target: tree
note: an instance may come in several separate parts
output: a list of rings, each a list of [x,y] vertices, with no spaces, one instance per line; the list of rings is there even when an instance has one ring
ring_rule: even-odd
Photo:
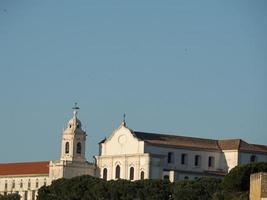
[[[16,193],[12,194],[4,195],[5,196],[1,195],[0,196],[0,200],[20,200],[20,195]]]
[[[225,177],[222,184],[223,188],[223,190],[230,191],[235,191],[240,192],[247,191],[249,190],[250,176],[252,173],[263,172],[267,172],[267,163],[265,162],[260,162],[256,163],[251,163],[244,165],[240,165],[233,168]]]
[[[172,186],[172,198],[175,200],[204,200],[211,199],[211,198],[215,192],[217,192],[220,188],[221,180],[216,178],[208,177],[203,177],[196,180],[182,180],[174,182]]]

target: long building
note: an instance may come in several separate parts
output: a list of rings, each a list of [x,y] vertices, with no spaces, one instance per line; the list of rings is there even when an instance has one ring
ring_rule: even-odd
[[[147,179],[169,179],[173,181],[181,179],[193,179],[204,176],[223,177],[235,166],[252,162],[262,161],[267,162],[267,145],[250,144],[240,139],[216,140],[189,137],[174,135],[150,133],[141,132],[132,130],[127,127],[124,121],[119,128],[114,131],[110,136],[99,143],[100,155],[96,157],[97,163],[100,173],[100,177],[108,180],[121,178],[130,180]]]
[[[95,156],[96,162],[95,164],[88,162],[85,157],[86,139],[86,133],[82,128],[82,123],[77,117],[77,110],[75,110],[72,116],[62,134],[60,159],[55,161],[49,161],[14,163],[0,163],[0,194],[19,193],[22,200],[35,200],[38,192],[38,189],[44,185],[50,185],[52,181],[61,178],[69,178],[81,175],[89,175],[99,177],[107,180],[118,179],[138,180],[143,179],[168,179],[171,181],[182,179],[193,179],[204,176],[210,176],[222,178],[234,167],[238,165],[253,162],[262,161],[267,162],[267,146],[254,144],[250,144],[240,139],[220,140],[215,140],[174,135],[150,133],[135,131],[127,127],[125,121],[105,139],[99,143],[99,155]]]

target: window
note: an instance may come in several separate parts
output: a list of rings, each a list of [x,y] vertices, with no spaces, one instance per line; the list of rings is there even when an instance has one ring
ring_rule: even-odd
[[[173,163],[173,153],[172,152],[168,152],[168,163]]]
[[[36,180],[36,188],[40,187],[39,186],[39,182],[37,178]]]
[[[31,183],[29,178],[28,183],[28,188],[32,187],[31,186]]]
[[[118,179],[120,179],[120,167],[121,166],[117,165],[116,168],[115,178]]]
[[[107,169],[105,167],[103,170],[103,179],[106,180],[107,180]]]
[[[35,191],[33,189],[32,194],[32,200],[35,200]]]
[[[47,182],[45,177],[44,182],[44,186],[46,186]]]
[[[141,171],[140,178],[142,180],[144,180],[144,171]]]
[[[250,162],[256,162],[257,161],[257,157],[254,155],[253,154],[250,158]]]
[[[208,167],[213,168],[214,166],[214,157],[213,156],[209,156],[208,159]]]
[[[190,177],[186,176],[185,175],[184,180],[188,180],[189,178]]]
[[[68,154],[69,152],[69,142],[66,142],[65,147],[65,153]]]
[[[12,187],[14,190],[15,186],[15,180],[12,180]]]
[[[5,181],[5,189],[9,188],[8,187],[7,181]]]
[[[131,167],[130,170],[130,180],[134,180],[134,167]]]
[[[194,162],[195,166],[200,166],[201,162],[200,164],[201,160],[201,156],[200,155],[196,155],[195,158],[195,164]]]
[[[24,187],[23,186],[23,180],[21,178],[20,183],[20,188]]]
[[[187,164],[187,154],[183,153],[181,156],[181,164],[183,165]]]
[[[77,149],[76,150],[77,154],[81,154],[81,143],[79,141],[77,144]]]
[[[24,200],[27,200],[28,198],[28,193],[29,192],[25,191],[24,196]]]

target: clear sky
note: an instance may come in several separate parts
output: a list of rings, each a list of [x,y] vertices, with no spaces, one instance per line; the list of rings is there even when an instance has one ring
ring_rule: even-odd
[[[123,113],[127,113],[127,126],[135,130],[164,133],[172,133],[182,135],[216,139],[241,138],[251,143],[267,144],[267,0],[249,0],[156,1],[136,0],[132,1],[62,0],[0,0],[0,148],[0,162],[47,160],[59,159],[61,132],[72,115],[71,108],[76,101],[80,105],[79,117],[88,134],[86,152],[88,160],[92,160],[92,156],[98,153],[98,142],[118,127],[122,119]]]

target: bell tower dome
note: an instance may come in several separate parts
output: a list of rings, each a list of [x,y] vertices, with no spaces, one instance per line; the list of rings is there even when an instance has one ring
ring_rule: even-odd
[[[86,161],[85,154],[85,150],[86,132],[82,129],[82,125],[80,120],[77,117],[78,112],[79,108],[75,102],[75,106],[73,108],[73,115],[72,117],[69,121],[66,128],[63,131],[62,135],[61,156],[61,160],[72,161],[78,161],[82,162]]]

